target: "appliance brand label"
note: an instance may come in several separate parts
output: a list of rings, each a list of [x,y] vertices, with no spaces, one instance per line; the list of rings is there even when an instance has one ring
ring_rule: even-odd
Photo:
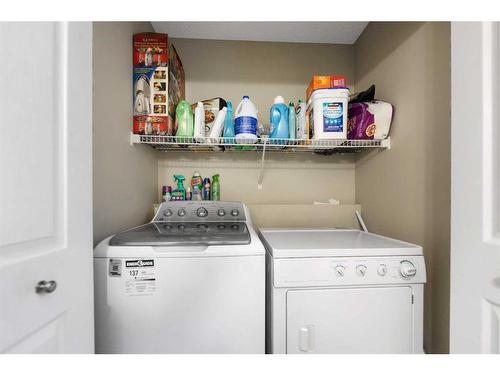
[[[132,267],[154,267],[154,261],[153,259],[143,260],[145,259],[140,259],[138,260],[127,260],[125,263],[125,264],[127,268]]]

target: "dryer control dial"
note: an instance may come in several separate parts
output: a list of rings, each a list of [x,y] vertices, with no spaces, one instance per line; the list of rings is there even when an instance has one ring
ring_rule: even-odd
[[[168,209],[166,210],[165,210],[163,214],[164,214],[164,216],[168,217],[172,216],[173,212],[172,214],[172,210]]]
[[[386,264],[380,264],[377,270],[378,275],[380,276],[384,276],[386,275],[388,271],[387,266]]]
[[[409,279],[415,276],[417,271],[415,266],[412,262],[405,260],[404,260],[400,262],[400,272],[401,276],[405,279]]]
[[[185,216],[186,214],[186,210],[182,208],[178,210],[177,215],[181,217]]]
[[[341,277],[343,277],[345,273],[345,267],[341,265],[337,265],[335,268],[335,272],[336,276]]]
[[[368,268],[364,265],[360,265],[356,266],[356,272],[358,276],[365,276],[367,269]]]

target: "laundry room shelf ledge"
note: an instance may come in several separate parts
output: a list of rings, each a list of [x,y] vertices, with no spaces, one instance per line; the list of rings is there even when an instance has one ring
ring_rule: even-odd
[[[239,143],[233,138],[206,138],[201,142],[197,141],[191,137],[183,137],[135,134],[131,133],[130,140],[130,144],[146,144],[151,146],[157,150],[167,152],[210,152],[241,151],[290,152],[313,152],[321,154],[331,154],[354,153],[367,149],[379,148],[380,149],[390,149],[391,144],[390,139],[358,140],[301,140],[261,138],[255,143],[247,142]]]

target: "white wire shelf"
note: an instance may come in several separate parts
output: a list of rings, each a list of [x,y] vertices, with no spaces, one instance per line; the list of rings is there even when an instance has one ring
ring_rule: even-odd
[[[255,144],[248,140],[244,143],[240,139],[238,144],[234,138],[206,138],[200,141],[196,140],[192,137],[184,137],[153,135],[131,134],[130,144],[147,144],[160,151],[169,152],[183,152],[187,151],[202,152],[225,151],[254,151],[277,152],[313,152],[323,154],[348,153],[355,153],[370,148],[375,148],[390,149],[390,138],[385,139],[363,140],[303,140],[259,138]]]

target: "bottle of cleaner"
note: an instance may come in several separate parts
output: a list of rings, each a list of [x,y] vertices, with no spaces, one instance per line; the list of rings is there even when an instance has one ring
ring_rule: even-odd
[[[295,119],[295,107],[293,102],[290,102],[289,105],[289,138],[291,139],[295,139],[296,137],[296,128]]]
[[[193,174],[191,181],[191,184],[190,184],[193,191],[194,193],[194,187],[197,186],[200,191],[202,190],[203,186],[203,180],[200,173],[196,171]]]
[[[175,129],[176,127],[176,137],[193,137],[194,126],[193,121],[193,115],[191,107],[187,101],[181,100],[178,104],[176,108]]]
[[[300,100],[299,99],[297,107],[295,108],[296,120],[296,139],[303,140],[308,139],[309,137],[309,131],[307,127],[306,120],[306,103],[305,103]]]
[[[203,200],[211,200],[211,186],[210,177],[209,179],[208,177],[204,179],[203,184]]]
[[[257,114],[258,112],[255,106],[250,100],[249,96],[243,96],[242,100],[239,104],[236,109],[235,116],[235,138],[237,143],[253,143],[257,142]]]
[[[202,194],[203,186],[203,180],[200,173],[196,171],[197,172],[194,172],[191,180],[192,196],[192,200],[199,201],[203,200]]]
[[[178,201],[182,201],[186,199],[186,191],[184,187],[183,182],[186,178],[182,175],[174,175],[174,179],[177,183],[177,189],[173,190],[171,194],[171,200]]]
[[[205,112],[204,107],[202,102],[198,102],[196,108],[195,107],[194,122],[194,134],[193,136],[196,142],[203,142],[205,138]]]
[[[219,201],[220,199],[220,188],[219,175],[217,174],[212,177],[212,183],[211,190],[212,200],[215,201]]]
[[[227,101],[227,110],[225,118],[224,123],[223,137],[228,138],[234,138],[235,136],[234,120],[233,113],[233,108],[232,103],[231,101]]]
[[[210,132],[208,143],[217,143],[219,142],[218,138],[221,137],[224,125],[224,121],[226,116],[227,111],[227,107],[223,107],[218,113],[216,117],[215,122]]]
[[[282,96],[278,96],[274,98],[274,103],[270,111],[270,117],[271,131],[270,138],[289,138],[290,134],[289,129],[289,107],[286,105]]]

